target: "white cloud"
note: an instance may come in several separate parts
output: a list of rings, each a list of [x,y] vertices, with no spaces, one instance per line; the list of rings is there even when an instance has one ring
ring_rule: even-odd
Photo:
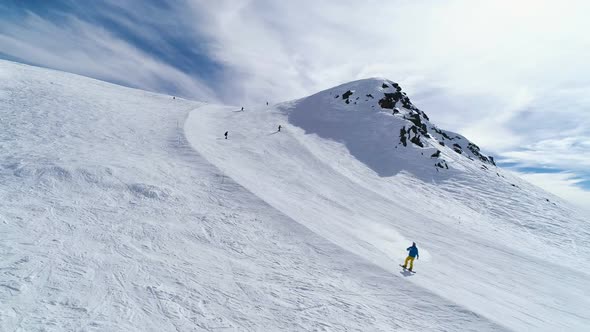
[[[548,139],[525,146],[524,149],[516,151],[509,151],[502,153],[502,162],[508,162],[517,163],[522,167],[537,167],[542,166],[559,169],[567,169],[577,171],[586,171],[590,169],[590,137],[580,136],[582,137],[573,136],[559,139]]]

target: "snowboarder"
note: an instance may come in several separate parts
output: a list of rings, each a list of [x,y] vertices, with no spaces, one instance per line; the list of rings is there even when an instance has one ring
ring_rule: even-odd
[[[278,132],[280,132],[282,127],[280,124],[278,127]]]
[[[224,134],[226,140],[228,137],[228,132],[227,130]]]
[[[419,259],[419,255],[417,246],[416,246],[415,242],[413,242],[411,247],[409,247],[405,250],[409,251],[407,258],[405,260],[404,265],[401,266],[405,269],[406,269],[409,261],[409,271],[412,271],[414,259]]]

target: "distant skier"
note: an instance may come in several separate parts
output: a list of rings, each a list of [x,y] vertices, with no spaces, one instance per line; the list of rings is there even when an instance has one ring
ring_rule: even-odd
[[[267,107],[269,104],[268,100],[266,103]]]
[[[415,243],[416,242],[413,242],[411,247],[409,247],[405,250],[409,251],[407,258],[405,260],[404,265],[401,266],[405,269],[406,269],[408,265],[408,261],[409,263],[409,271],[412,271],[414,259],[419,259],[419,254],[418,249]]]
[[[228,137],[228,132],[227,130],[224,134],[226,140]]]
[[[278,132],[280,132],[282,127],[280,124],[278,127]]]
[[[241,107],[241,111],[244,111],[244,107]]]

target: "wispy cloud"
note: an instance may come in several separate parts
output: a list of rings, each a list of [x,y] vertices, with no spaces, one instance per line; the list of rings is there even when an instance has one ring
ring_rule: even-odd
[[[526,145],[521,149],[513,151],[503,152],[504,162],[519,163],[522,167],[541,166],[562,169],[568,169],[581,172],[590,170],[590,137],[580,136],[574,136],[557,139],[548,139]]]
[[[71,15],[64,15],[60,23],[54,22],[29,12],[19,24],[12,24],[5,21],[0,24],[0,50],[7,55],[33,63],[97,78],[155,91],[175,91],[186,96],[192,96],[205,99],[213,99],[215,95],[209,87],[197,78],[193,77],[170,65],[163,62],[115,35],[104,27],[91,24]]]

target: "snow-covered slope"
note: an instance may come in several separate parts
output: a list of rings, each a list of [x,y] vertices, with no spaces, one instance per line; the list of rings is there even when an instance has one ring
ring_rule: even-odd
[[[397,85],[387,80],[369,79],[346,84],[297,101],[239,112],[235,108],[211,106],[192,112],[184,127],[189,141],[203,156],[239,183],[278,210],[339,246],[397,275],[407,245],[415,240],[423,252],[418,263],[419,273],[406,281],[514,330],[583,330],[590,318],[586,312],[590,302],[584,294],[588,294],[589,225],[562,201],[494,166],[492,159],[469,149],[474,144],[462,137],[437,128],[408,100],[405,107],[393,103],[382,108],[386,84],[389,89]],[[417,132],[411,129],[418,119],[423,127]],[[218,139],[229,129],[229,140]],[[462,151],[451,143],[457,140]],[[282,125],[282,132],[277,132],[277,125]]]
[[[575,268],[588,266],[590,255],[590,235],[588,223],[560,199],[496,167],[493,157],[483,155],[477,145],[458,134],[438,128],[425,113],[415,106],[396,83],[382,79],[368,79],[345,84],[278,107],[287,117],[286,121],[302,129],[306,135],[317,136],[324,139],[316,141],[307,140],[309,149],[314,150],[328,142],[339,142],[338,147],[345,147],[344,155],[351,155],[353,165],[342,165],[342,156],[337,164],[328,156],[334,149],[328,146],[326,150],[317,152],[318,157],[356,181],[373,190],[378,187],[384,196],[391,195],[390,191],[399,191],[400,185],[390,178],[401,172],[399,179],[407,178],[418,183],[410,188],[412,193],[402,189],[407,203],[422,202],[443,204],[439,208],[430,210],[426,207],[417,207],[418,211],[429,212],[433,217],[450,210],[452,219],[461,219],[467,217],[462,209],[457,213],[453,213],[457,208],[451,201],[459,200],[465,207],[478,213],[468,224],[484,221],[483,225],[477,225],[476,233],[483,227],[492,227],[495,234],[500,227],[510,235],[522,236],[522,232],[544,242],[549,242],[555,245],[557,263]],[[429,192],[420,192],[418,197],[413,196],[414,191],[425,189]],[[583,251],[583,255],[569,255],[573,252]],[[528,243],[532,253],[539,251]],[[357,160],[366,167],[359,166]]]
[[[457,136],[436,128],[419,113],[429,135],[420,132],[421,148],[409,140],[405,147],[400,140],[400,127],[415,125],[410,109],[397,104],[400,114],[378,107],[384,80],[368,80],[342,86],[299,101],[237,112],[238,108],[210,105],[121,87],[69,74],[0,61],[0,320],[0,330],[95,331],[341,331],[390,331],[583,330],[589,325],[588,226],[560,201],[480,159],[461,136],[462,154],[453,151],[452,144],[439,145],[438,139]],[[401,273],[398,266],[408,245],[414,239],[422,251],[415,276]],[[371,91],[375,98],[359,103],[354,96]],[[369,149],[382,153],[382,159],[372,159]],[[345,100],[340,96],[350,90],[354,94]]]

